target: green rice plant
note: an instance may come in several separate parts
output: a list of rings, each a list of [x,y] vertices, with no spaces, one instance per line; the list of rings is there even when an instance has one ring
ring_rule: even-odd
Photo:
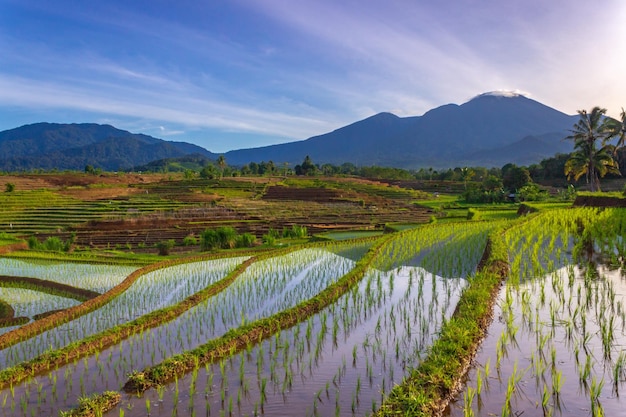
[[[552,394],[557,397],[559,396],[564,383],[564,379],[563,375],[561,371],[553,371],[552,374]]]
[[[601,394],[604,383],[603,379],[598,382],[595,376],[592,379],[590,387],[589,392],[591,403],[591,413],[593,417],[603,416],[604,414],[603,408],[599,401],[600,394]]]
[[[613,366],[612,370],[613,384],[613,391],[615,395],[619,395],[619,387],[620,383],[624,378],[626,374],[626,353],[622,351],[619,355]]]
[[[468,387],[464,395],[464,400],[463,413],[464,417],[472,417],[474,416],[474,412],[472,407],[473,405],[474,398],[476,394],[476,391],[470,387]]]

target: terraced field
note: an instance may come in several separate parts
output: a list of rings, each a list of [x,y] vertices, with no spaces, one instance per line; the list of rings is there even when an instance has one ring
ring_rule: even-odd
[[[0,204],[5,208],[0,214],[0,231],[20,237],[35,235],[42,241],[50,237],[58,237],[64,241],[75,235],[75,246],[88,248],[144,251],[160,241],[174,239],[177,244],[175,251],[194,251],[197,247],[184,247],[182,243],[186,236],[198,236],[207,227],[232,226],[242,233],[249,232],[260,238],[272,228],[280,230],[295,224],[305,226],[312,234],[329,230],[382,229],[386,222],[428,222],[430,211],[412,203],[424,195],[413,192],[406,192],[374,182],[353,181],[357,191],[347,191],[351,182],[335,182],[327,192],[333,195],[349,194],[350,198],[312,198],[321,191],[316,183],[288,182],[279,185],[281,178],[206,180],[187,180],[135,175],[112,175],[104,178],[77,174],[36,178],[5,177],[5,182],[16,182],[16,192],[0,194]]]
[[[5,250],[0,265],[0,416],[59,415],[145,416],[150,415],[270,415],[274,416],[441,415],[450,398],[455,398],[447,411],[453,415],[560,415],[595,416],[619,413],[626,369],[623,351],[626,317],[621,280],[625,256],[626,211],[622,208],[561,208],[537,206],[515,218],[516,206],[473,207],[474,214],[429,222],[434,212],[418,205],[424,193],[380,182],[357,180],[232,179],[217,181],[162,178],[128,183],[116,175],[107,188],[78,176],[72,185],[49,184],[2,194]],[[271,246],[258,243],[253,248],[200,252],[198,244],[183,246],[182,239],[225,224],[260,237],[269,230],[298,225],[320,235],[319,239],[284,239]],[[15,244],[27,236],[70,238],[76,236],[69,253],[29,251]],[[172,256],[157,257],[153,243],[171,238],[178,244]],[[469,372],[466,387],[461,377]]]
[[[157,410],[162,413],[201,414],[211,413],[291,415],[283,405],[295,401],[310,415],[367,413],[377,409],[389,389],[424,355],[445,318],[451,315],[470,274],[475,270],[486,242],[489,225],[477,223],[464,229],[453,225],[430,226],[397,234],[285,248],[247,257],[180,260],[130,273],[137,276],[131,284],[97,309],[79,315],[70,312],[76,304],[50,304],[54,309],[63,308],[71,317],[63,318],[64,310],[49,316],[59,323],[37,334],[20,335],[21,326],[7,328],[0,344],[0,384],[7,388],[0,395],[4,402],[0,415],[50,415],[79,406],[79,399],[93,395],[105,398],[119,397],[121,402],[107,415],[145,415]],[[104,266],[5,259],[0,266],[6,276],[19,273],[111,294],[128,279],[100,275],[100,286],[86,276],[102,274]],[[0,295],[9,305],[17,305],[20,296],[5,290]],[[456,264],[439,261],[449,256],[460,257]],[[122,386],[132,393],[147,391],[142,398],[122,392]],[[457,242],[440,246],[441,241]]]

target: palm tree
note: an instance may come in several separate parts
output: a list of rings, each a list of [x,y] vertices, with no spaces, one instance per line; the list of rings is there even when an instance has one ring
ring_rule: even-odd
[[[471,168],[465,167],[461,169],[461,177],[464,183],[464,188],[466,191],[467,187],[467,182],[471,180],[475,175],[475,171]]]
[[[224,155],[219,155],[218,160],[217,158],[217,163],[220,168],[220,179],[224,178],[223,177],[224,170],[227,165]]]
[[[622,107],[621,116],[621,122],[616,123],[615,128],[615,136],[618,136],[618,141],[615,150],[626,145],[626,111]]]
[[[608,140],[615,136],[615,128],[610,119],[605,117],[606,109],[595,106],[589,114],[584,110],[578,111],[580,119],[575,125],[571,135],[565,138],[574,140],[574,151],[565,165],[565,173],[569,179],[573,177],[575,181],[584,175],[591,186],[591,191],[600,191],[600,183],[599,179],[609,173],[619,174],[618,164],[613,157],[613,145],[607,144]]]

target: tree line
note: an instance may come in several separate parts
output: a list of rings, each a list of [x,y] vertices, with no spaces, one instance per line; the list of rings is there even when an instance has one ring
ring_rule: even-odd
[[[592,191],[600,191],[600,178],[626,176],[626,112],[622,109],[620,121],[606,116],[607,109],[595,107],[590,111],[578,110],[579,119],[564,139],[574,141],[574,151],[569,154],[559,154],[526,167],[507,164],[500,168],[470,167],[461,167],[438,169],[432,167],[410,170],[399,168],[375,166],[357,166],[349,161],[338,166],[328,163],[316,164],[308,154],[301,163],[292,167],[289,163],[276,163],[272,161],[251,162],[239,167],[230,166],[222,154],[213,162],[202,156],[191,156],[155,162],[143,167],[148,170],[169,171],[183,171],[186,178],[191,179],[197,176],[207,179],[217,179],[234,176],[274,176],[278,175],[315,176],[356,176],[374,179],[417,181],[451,181],[462,182],[469,200],[501,201],[514,194],[531,198],[539,193],[536,182],[550,183],[566,189],[573,183],[584,180]],[[89,173],[99,174],[97,170],[88,164],[84,170]]]

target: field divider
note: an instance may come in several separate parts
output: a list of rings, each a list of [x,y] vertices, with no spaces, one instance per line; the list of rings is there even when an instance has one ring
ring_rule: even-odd
[[[492,320],[494,304],[503,282],[509,274],[508,252],[504,238],[504,228],[498,228],[490,233],[476,275],[469,280],[469,284],[463,292],[452,317],[443,324],[439,337],[431,346],[425,359],[400,384],[395,386],[376,413],[375,417],[408,415],[426,417],[441,416],[449,402],[462,386],[462,381],[471,366],[471,361],[478,349]]]
[[[0,287],[7,288],[18,288],[27,289],[67,298],[71,298],[83,302],[101,295],[100,293],[86,289],[72,286],[52,281],[29,277],[6,276],[2,275],[0,278]]]
[[[194,349],[173,356],[154,366],[132,373],[123,388],[125,392],[141,393],[152,387],[160,385],[172,380],[176,376],[192,370],[201,364],[213,362],[259,342],[282,330],[289,328],[307,319],[338,300],[343,295],[357,283],[361,280],[367,270],[393,235],[386,235],[376,239],[374,244],[368,251],[356,264],[354,268],[319,293],[314,297],[304,301],[295,306],[270,316],[230,330],[220,337],[213,339]]]

